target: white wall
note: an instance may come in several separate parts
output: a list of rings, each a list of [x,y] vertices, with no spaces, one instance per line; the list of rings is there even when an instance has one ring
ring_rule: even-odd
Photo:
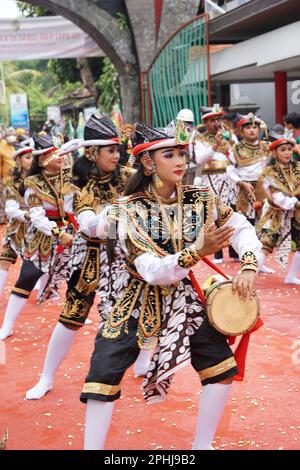
[[[267,82],[265,83],[248,83],[239,84],[239,89],[240,93],[243,97],[243,101],[245,100],[244,96],[249,98],[249,103],[253,103],[259,106],[258,114],[266,121],[269,126],[272,126],[275,122],[275,99],[274,82]],[[300,113],[300,80],[288,81],[288,112],[296,112]],[[237,104],[234,98],[233,86],[231,84],[231,105]]]

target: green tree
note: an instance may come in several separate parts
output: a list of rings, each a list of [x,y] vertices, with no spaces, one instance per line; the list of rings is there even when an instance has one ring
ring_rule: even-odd
[[[22,15],[23,16],[29,17],[44,16],[53,16],[56,14],[52,12],[43,7],[39,6],[32,5],[25,2],[19,1],[17,1],[17,5],[18,9]]]
[[[101,110],[105,112],[110,114],[115,103],[120,103],[120,87],[118,77],[118,73],[115,67],[109,59],[108,57],[105,57],[103,63],[103,72],[98,81],[97,84],[100,93],[99,98],[99,106]]]

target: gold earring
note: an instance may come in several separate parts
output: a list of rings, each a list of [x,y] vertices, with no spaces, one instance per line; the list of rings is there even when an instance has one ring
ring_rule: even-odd
[[[164,184],[163,183],[159,176],[155,173],[153,175],[153,180],[156,187],[159,188],[163,187]]]

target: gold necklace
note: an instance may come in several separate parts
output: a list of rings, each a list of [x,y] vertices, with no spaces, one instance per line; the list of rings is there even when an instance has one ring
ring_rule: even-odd
[[[182,250],[182,222],[183,224],[182,215],[183,211],[182,210],[182,189],[181,185],[176,185],[177,196],[178,218],[178,226],[176,231],[175,228],[175,213],[174,216],[174,222],[172,223],[169,218],[166,212],[162,198],[158,195],[153,186],[151,186],[150,190],[157,202],[162,215],[162,219],[170,234],[171,243],[172,243],[175,254]]]
[[[59,213],[61,218],[64,225],[67,225],[68,223],[65,219],[64,201],[62,196],[63,180],[63,172],[64,171],[60,170],[60,185],[59,194],[57,191],[54,185],[52,184],[44,171],[42,171],[42,175],[44,178],[49,187],[52,191],[56,199]]]

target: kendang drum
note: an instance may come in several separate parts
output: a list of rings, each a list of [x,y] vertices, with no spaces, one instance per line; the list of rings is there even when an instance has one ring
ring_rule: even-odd
[[[225,281],[221,275],[215,275],[207,279],[203,285],[202,289],[206,298],[206,306],[208,319],[211,325],[217,330],[227,336],[236,336],[246,334],[256,323],[260,313],[259,300],[255,292],[251,300],[248,295],[247,300],[241,300],[238,294],[233,294],[231,280]]]

